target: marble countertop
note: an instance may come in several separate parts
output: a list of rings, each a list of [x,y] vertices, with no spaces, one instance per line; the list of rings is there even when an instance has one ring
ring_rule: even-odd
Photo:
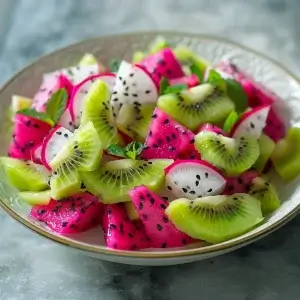
[[[266,300],[299,299],[300,291],[299,281],[300,277],[300,217],[296,218],[286,226],[262,240],[240,250],[220,257],[201,262],[171,267],[137,267],[104,262],[75,253],[38,236],[13,220],[0,211],[0,300],[116,300],[120,299],[167,300],[197,299],[206,300]],[[254,0],[250,1],[236,0],[185,0],[89,0],[85,1],[67,0],[0,0],[0,84],[9,78],[12,74],[35,58],[54,49],[92,36],[129,31],[157,29],[172,29],[221,35],[261,51],[279,60],[300,76],[299,56],[300,52],[299,26],[300,22],[300,0]]]

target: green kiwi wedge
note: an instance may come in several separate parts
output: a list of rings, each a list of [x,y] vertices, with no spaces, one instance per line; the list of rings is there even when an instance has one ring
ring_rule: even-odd
[[[40,191],[45,190],[48,186],[47,181],[45,177],[41,172],[37,170],[34,163],[30,162],[7,157],[1,157],[0,159],[1,165],[4,169],[5,173],[10,184],[18,190],[21,191]]]
[[[261,205],[259,201],[253,197],[247,194],[240,193],[228,196],[222,195],[214,196],[210,196],[193,200],[189,200],[184,198],[178,199],[170,203],[166,210],[166,213],[175,226],[177,228],[193,238],[203,240],[212,243],[217,243],[222,242],[240,235],[248,231],[263,220],[263,216],[261,210]]]
[[[98,62],[96,58],[93,54],[89,53],[85,53],[82,57],[78,63],[79,66],[85,66],[97,64]]]
[[[135,52],[134,51],[132,58],[132,63],[136,64],[137,63],[141,62],[147,55],[146,53],[139,51]]]
[[[77,170],[69,164],[68,164],[60,166],[55,172],[54,170],[53,174],[50,179],[51,197],[55,200],[60,200],[66,197],[71,196],[80,191],[80,190],[82,186],[82,181]]]
[[[156,105],[150,104],[141,104],[137,103],[133,104],[124,104],[119,112],[116,120],[119,130],[123,132],[134,140],[144,142],[149,130],[149,126],[152,119],[152,114]]]
[[[223,122],[235,107],[233,102],[228,97],[225,92],[216,86],[207,83],[192,88],[188,90],[184,90],[177,94],[168,94],[160,96],[157,103],[157,106],[177,121],[192,131],[196,129],[202,124],[207,123],[218,124]]]
[[[252,182],[249,190],[249,194],[257,199],[261,202],[261,206],[262,212],[264,215],[272,212],[279,208],[280,204],[280,202],[278,194],[275,188],[271,183],[260,177],[255,177]]]
[[[122,139],[118,133],[118,130],[113,116],[113,112],[109,102],[111,94],[109,86],[103,81],[97,79],[92,85],[84,101],[82,111],[81,124],[85,124],[91,121],[93,124],[98,134],[100,140],[104,148],[108,148],[107,147],[112,144],[123,144]]]
[[[224,171],[229,176],[236,176],[242,173],[250,168],[254,164],[257,159],[259,155],[259,147],[258,143],[256,139],[250,136],[244,136],[236,139],[227,137],[211,132],[201,132],[195,136],[195,147],[200,154],[202,158],[218,168]]]
[[[294,180],[300,173],[300,128],[290,128],[287,133],[285,138],[277,142],[274,152],[272,153],[271,160],[275,170],[278,175],[287,182]]]
[[[257,171],[262,172],[264,169],[272,154],[274,150],[276,145],[274,141],[266,135],[263,133],[262,133],[258,141],[259,145],[260,153],[258,158],[254,164],[253,166]]]
[[[91,172],[81,172],[81,176],[85,186],[86,186],[88,191],[99,197],[101,202],[108,204],[122,202],[131,201],[131,200],[128,194],[129,190],[139,185],[144,185],[154,191],[159,190],[164,184],[165,176],[164,169],[171,164],[174,160],[165,159],[149,160],[149,161],[126,159],[111,161],[105,164],[98,170]]]
[[[78,171],[92,171],[98,168],[100,164],[101,159],[103,152],[103,147],[93,123],[90,120],[89,122],[79,127],[74,133],[71,139],[66,142],[66,143],[50,163],[51,168],[55,171],[63,169],[74,169]]]
[[[31,192],[27,191],[21,192],[19,193],[19,197],[24,201],[30,205],[34,206],[35,205],[46,205],[50,202],[51,198],[51,191],[49,190],[45,190],[47,191],[35,192]]]
[[[149,48],[149,54],[154,54],[166,48],[170,47],[170,45],[168,41],[163,37],[162,36],[158,36],[152,43]]]

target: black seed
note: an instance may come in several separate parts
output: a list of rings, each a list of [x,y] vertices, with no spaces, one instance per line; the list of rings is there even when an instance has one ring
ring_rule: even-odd
[[[146,214],[142,214],[141,216],[142,220],[146,221],[148,218]]]
[[[147,161],[149,162],[147,163],[151,165],[153,163],[151,161]]]
[[[230,191],[231,191],[235,188],[233,186],[229,186],[226,188]]]
[[[241,177],[240,178],[239,176],[237,180],[239,184],[243,184],[243,181]]]
[[[172,189],[172,187],[171,186],[167,186],[167,189],[171,191]]]
[[[45,210],[41,209],[36,212],[40,215],[41,215],[45,213],[47,211]]]
[[[208,178],[208,174],[209,173],[205,172],[205,177]]]
[[[166,136],[166,141],[169,142],[171,141],[171,138],[168,136]]]
[[[186,193],[189,191],[185,188],[182,188],[183,192]]]
[[[80,209],[80,210],[83,215],[85,213],[85,209],[83,208]]]
[[[114,98],[113,101],[116,102],[120,100],[118,98]]]
[[[77,149],[78,147],[78,145],[74,145],[74,149]]]
[[[86,187],[84,183],[82,181],[81,183],[81,189],[85,189]]]
[[[57,135],[61,135],[63,133],[59,131],[56,132]]]
[[[123,234],[124,234],[124,225],[122,221],[120,224],[120,233]]]
[[[172,133],[171,135],[173,139],[176,139],[176,137],[175,133]]]
[[[109,227],[113,229],[116,229],[118,227],[114,224],[110,224]]]
[[[159,145],[155,144],[153,144],[154,149],[155,148],[159,148]]]
[[[161,248],[166,248],[167,244],[165,243],[164,242],[161,246]]]
[[[194,195],[196,194],[196,192],[192,190],[188,192],[191,194]]]
[[[145,93],[148,94],[152,92],[150,90],[146,90]]]
[[[255,126],[251,121],[250,126],[251,128],[255,128]]]
[[[192,139],[190,140],[190,144],[192,144],[196,141],[193,139]]]
[[[124,93],[124,96],[129,96],[129,94],[128,93]]]
[[[236,197],[234,197],[233,200],[238,200],[238,198]]]
[[[128,235],[131,239],[132,238],[135,236],[131,233],[128,233]]]
[[[266,186],[270,186],[270,185],[267,181],[265,184]]]
[[[169,123],[169,119],[165,119],[163,122],[164,124],[168,124]]]
[[[39,125],[37,124],[33,124],[34,129],[35,128],[39,128]]]
[[[67,132],[66,134],[65,132],[64,137],[67,138],[68,136]]]
[[[164,204],[162,204],[159,206],[163,209],[166,209],[168,207]]]
[[[133,97],[138,97],[138,94],[132,94]]]
[[[163,219],[164,223],[168,223],[169,221],[169,219],[165,216],[163,216]]]
[[[185,246],[187,243],[186,239],[183,239],[182,242]]]
[[[177,185],[178,185],[178,181],[174,181],[174,184]]]
[[[168,201],[168,197],[162,197],[162,199],[166,200],[167,201]]]
[[[61,225],[62,227],[66,227],[68,223],[69,222],[64,221],[66,222],[62,222]]]
[[[157,229],[158,231],[162,231],[163,227],[159,224],[157,224]]]
[[[132,77],[134,76],[134,73],[130,73],[129,76]]]
[[[153,118],[157,118],[157,114],[153,114],[152,117]]]
[[[151,197],[150,202],[152,205],[155,203],[155,199],[153,198],[152,199]]]
[[[195,184],[197,187],[199,185],[199,181],[196,181]]]
[[[30,126],[31,120],[27,120],[29,121],[26,121],[26,126]]]
[[[144,205],[141,201],[139,204],[139,208],[141,211],[144,207]]]
[[[212,189],[211,188],[206,191],[208,192],[212,192]]]

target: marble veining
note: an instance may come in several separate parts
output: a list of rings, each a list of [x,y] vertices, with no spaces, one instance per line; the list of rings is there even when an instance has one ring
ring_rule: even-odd
[[[208,300],[212,299],[225,300],[266,300],[299,299],[300,258],[299,243],[300,217],[296,218],[283,228],[264,239],[240,250],[214,259],[185,265],[168,267],[137,267],[104,262],[81,255],[51,242],[26,229],[0,211],[0,300],[77,300],[84,299],[95,300],[142,299],[169,300],[195,299]],[[263,52],[280,61],[296,73],[300,74],[299,60],[300,38],[298,31],[300,23],[300,2],[296,0],[254,0],[250,1],[236,0],[219,1],[191,0],[182,1],[176,0],[91,0],[87,1],[67,0],[62,1],[56,0],[1,0],[0,8],[0,85],[15,72],[39,56],[63,46],[92,36],[138,30],[169,29],[221,35]]]

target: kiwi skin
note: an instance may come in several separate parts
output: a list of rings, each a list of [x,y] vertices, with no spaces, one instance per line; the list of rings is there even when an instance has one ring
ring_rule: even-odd
[[[226,172],[227,176],[236,176],[242,173],[252,167],[259,155],[259,146],[257,140],[251,136],[247,136],[234,139],[232,138],[222,136],[212,132],[201,132],[196,135],[195,140],[195,147],[200,154],[202,158],[218,168]]]
[[[248,231],[260,223],[263,219],[260,202],[256,199],[247,194],[240,193],[227,196],[222,195],[216,196],[210,196],[193,200],[182,198],[172,201],[166,209],[166,214],[173,223],[175,227],[193,238],[203,240],[212,243],[219,243],[235,237]]]

